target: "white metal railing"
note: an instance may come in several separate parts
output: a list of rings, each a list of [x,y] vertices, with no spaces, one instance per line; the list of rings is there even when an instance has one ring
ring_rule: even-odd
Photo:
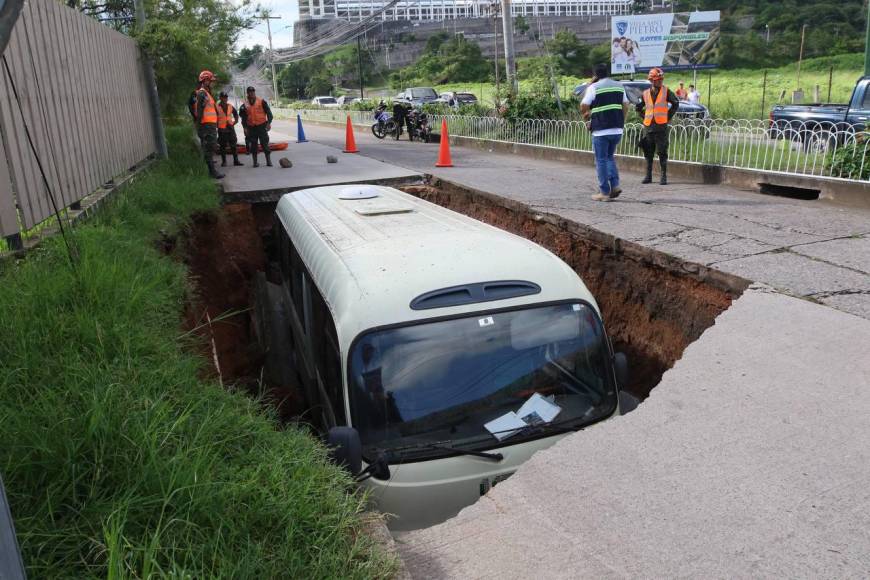
[[[676,121],[671,127],[669,157],[675,161],[862,181],[868,181],[870,170],[867,166],[870,143],[870,132],[856,132],[853,127],[811,122],[780,122],[772,124],[763,120],[721,119],[700,119],[687,117]],[[442,118],[447,120],[450,135],[466,138],[592,152],[592,138],[584,123],[577,120],[523,119],[514,122],[504,118],[455,115],[434,115],[430,124],[435,131],[439,130]],[[300,110],[276,110],[278,117],[295,118],[298,113],[305,120],[343,123],[349,114],[354,125],[370,125],[374,123],[373,112],[334,109]],[[621,156],[643,157],[640,145],[643,127],[640,123],[628,123],[617,151]]]

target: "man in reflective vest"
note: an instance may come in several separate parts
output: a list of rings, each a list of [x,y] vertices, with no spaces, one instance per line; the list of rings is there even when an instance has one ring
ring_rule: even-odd
[[[679,107],[679,100],[672,91],[663,85],[664,73],[660,68],[653,68],[649,73],[648,77],[652,86],[643,92],[643,98],[637,106],[638,112],[642,118],[644,127],[642,137],[639,144],[643,151],[647,162],[646,173],[642,183],[647,184],[652,182],[653,161],[656,152],[658,153],[661,170],[660,184],[667,185],[667,165],[669,141],[669,124]]]
[[[222,91],[219,96],[219,101],[217,106],[218,124],[218,144],[220,151],[222,162],[222,167],[226,167],[226,149],[230,150],[232,154],[235,167],[244,165],[238,160],[237,143],[237,138],[234,126],[238,123],[239,115],[232,104],[228,103],[228,94]]]
[[[254,86],[249,86],[246,90],[247,98],[240,108],[239,114],[241,118],[246,139],[251,147],[253,162],[253,167],[260,167],[257,160],[258,152],[258,141],[261,146],[266,158],[266,165],[272,167],[270,153],[268,132],[271,128],[273,116],[268,104],[265,100],[256,96],[256,92]]]
[[[618,171],[614,156],[617,147],[622,138],[624,123],[630,104],[622,84],[609,78],[609,65],[599,64],[595,66],[595,81],[587,87],[581,102],[581,113],[587,121],[587,126],[592,132],[592,143],[598,178],[599,192],[591,198],[597,201],[610,201],[618,197],[621,192]]]
[[[211,177],[219,179],[225,177],[215,169],[212,156],[217,148],[217,132],[218,118],[216,104],[210,92],[211,86],[216,77],[212,72],[205,70],[199,74],[199,87],[196,92],[196,99],[193,112],[198,135],[200,140],[202,152]]]

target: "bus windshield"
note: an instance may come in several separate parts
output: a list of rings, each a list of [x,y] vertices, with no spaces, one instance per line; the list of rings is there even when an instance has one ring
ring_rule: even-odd
[[[444,446],[478,449],[510,444],[530,438],[552,435],[555,429],[575,429],[610,416],[616,409],[616,390],[613,384],[609,350],[601,321],[591,306],[578,302],[483,314],[368,332],[356,340],[350,354],[349,389],[353,425],[359,432],[366,457],[379,450],[404,459],[425,458],[445,454]]]

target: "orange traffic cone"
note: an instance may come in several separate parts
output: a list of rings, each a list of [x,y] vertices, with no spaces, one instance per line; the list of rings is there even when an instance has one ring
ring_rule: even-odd
[[[346,131],[346,145],[344,151],[346,153],[358,153],[356,146],[350,115],[347,116]]]
[[[442,124],[441,128],[440,141],[439,154],[436,167],[453,167],[449,147],[449,138],[446,119],[442,119]]]

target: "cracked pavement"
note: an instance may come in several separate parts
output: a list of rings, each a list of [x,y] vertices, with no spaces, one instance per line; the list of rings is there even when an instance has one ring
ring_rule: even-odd
[[[870,320],[870,209],[847,208],[820,201],[805,201],[771,196],[722,185],[703,185],[673,179],[669,186],[640,185],[640,175],[622,171],[622,196],[611,204],[591,201],[597,185],[594,167],[492,152],[468,147],[452,147],[453,168],[434,168],[438,146],[404,141],[379,140],[357,127],[356,139],[360,154],[524,203],[536,211],[554,214],[662,252],[770,286],[785,294],[815,301]],[[344,129],[306,125],[307,138],[332,146],[343,147]],[[275,129],[291,136],[295,131],[295,123],[275,121]]]

